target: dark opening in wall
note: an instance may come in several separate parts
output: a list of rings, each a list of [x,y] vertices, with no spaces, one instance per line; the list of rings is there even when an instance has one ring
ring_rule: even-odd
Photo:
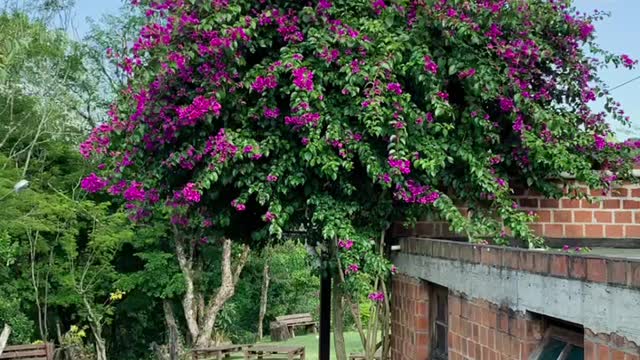
[[[429,286],[431,293],[429,297],[431,301],[430,310],[430,317],[432,320],[432,352],[432,359],[437,360],[448,360],[448,327],[449,321],[448,316],[449,312],[448,307],[448,289],[445,287],[430,283]]]
[[[584,328],[580,325],[545,316],[540,315],[544,321],[546,330],[544,338],[541,344],[535,352],[531,355],[530,360],[584,360]]]

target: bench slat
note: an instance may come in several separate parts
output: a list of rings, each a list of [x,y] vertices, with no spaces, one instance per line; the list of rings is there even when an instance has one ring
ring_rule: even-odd
[[[47,354],[45,349],[41,349],[39,350],[30,350],[8,351],[4,351],[0,358],[1,359],[19,359],[36,357],[45,358]]]
[[[28,344],[26,345],[14,345],[6,346],[4,351],[29,350],[36,349],[44,349],[46,345],[42,344]]]

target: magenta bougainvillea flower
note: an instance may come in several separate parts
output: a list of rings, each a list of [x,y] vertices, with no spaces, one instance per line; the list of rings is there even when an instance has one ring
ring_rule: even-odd
[[[94,193],[98,192],[102,190],[108,186],[108,181],[105,179],[98,176],[94,173],[92,173],[81,181],[81,188],[89,193]]]
[[[146,17],[139,36],[124,53],[108,53],[127,78],[104,123],[96,127],[80,147],[81,155],[101,165],[80,184],[89,193],[103,192],[122,202],[134,221],[144,221],[155,214],[167,214],[175,229],[193,240],[204,232],[250,239],[272,237],[313,224],[319,242],[336,242],[342,266],[359,265],[359,273],[370,270],[369,261],[393,271],[390,263],[375,249],[388,225],[398,219],[437,216],[448,221],[452,231],[474,237],[490,233],[494,242],[507,244],[512,236],[538,247],[542,242],[527,225],[534,217],[513,203],[513,186],[526,183],[541,193],[555,188],[550,178],[566,171],[593,188],[608,187],[629,178],[640,142],[613,142],[611,122],[630,123],[620,104],[605,92],[597,70],[607,63],[633,69],[638,63],[627,55],[584,52],[596,43],[595,28],[599,15],[578,14],[566,1],[479,0],[467,4],[451,1],[330,1],[221,0],[205,1],[154,0],[137,2]],[[472,220],[456,206],[492,209]],[[607,105],[603,112],[594,111],[590,105],[597,100]],[[376,295],[379,289],[369,282],[366,290]]]

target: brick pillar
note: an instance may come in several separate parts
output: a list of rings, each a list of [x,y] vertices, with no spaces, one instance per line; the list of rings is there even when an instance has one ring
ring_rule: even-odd
[[[495,359],[514,359],[527,360],[529,356],[540,344],[543,336],[543,324],[541,320],[531,318],[526,314],[516,312],[479,299],[468,299],[460,295],[449,293],[449,359],[456,360]]]
[[[392,280],[392,322],[391,355],[391,360],[428,360],[430,347],[429,295],[428,286],[426,282],[403,275],[395,275]]]

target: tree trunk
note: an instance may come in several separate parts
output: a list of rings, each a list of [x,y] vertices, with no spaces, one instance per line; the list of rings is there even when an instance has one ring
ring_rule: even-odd
[[[346,348],[344,336],[344,308],[341,284],[337,277],[333,284],[334,289],[333,290],[333,327],[334,335],[335,355],[337,360],[347,360]]]
[[[105,342],[102,336],[102,329],[100,325],[97,325],[91,324],[92,331],[94,335],[96,350],[97,360],[107,360],[106,347]]]
[[[165,316],[165,320],[168,332],[168,340],[169,360],[179,360],[181,349],[179,337],[179,331],[178,327],[170,301],[163,299],[163,309]]]
[[[5,324],[2,333],[0,333],[0,356],[1,356],[8,341],[9,335],[10,337],[11,330],[10,326],[7,324]]]
[[[263,270],[263,279],[261,291],[260,306],[259,310],[258,329],[258,339],[261,340],[263,339],[263,327],[264,319],[266,311],[268,296],[268,292],[270,279],[269,274],[269,266],[267,261],[265,258],[265,264]]]
[[[211,343],[213,330],[217,316],[224,305],[235,293],[235,287],[238,281],[241,272],[248,259],[249,251],[249,247],[245,245],[241,256],[237,263],[235,271],[232,271],[232,243],[230,239],[224,239],[223,244],[222,269],[222,281],[220,287],[207,306],[203,324],[201,324],[196,342],[196,346],[201,347],[208,347]]]
[[[235,294],[235,288],[243,268],[248,260],[250,248],[245,244],[242,254],[236,263],[235,270],[232,266],[232,241],[228,239],[223,239],[221,271],[221,286],[205,306],[204,295],[196,287],[197,274],[200,266],[193,267],[196,260],[194,251],[195,245],[194,240],[186,240],[174,226],[174,239],[177,259],[185,281],[185,293],[182,300],[183,311],[189,332],[191,343],[197,347],[208,347],[213,343],[212,335],[217,316],[225,304]]]
[[[174,239],[177,257],[179,265],[184,277],[185,285],[185,293],[182,300],[184,315],[187,326],[192,342],[195,342],[199,335],[197,304],[192,267],[193,269],[193,261],[186,251],[184,241],[180,235],[176,231],[174,235]]]

